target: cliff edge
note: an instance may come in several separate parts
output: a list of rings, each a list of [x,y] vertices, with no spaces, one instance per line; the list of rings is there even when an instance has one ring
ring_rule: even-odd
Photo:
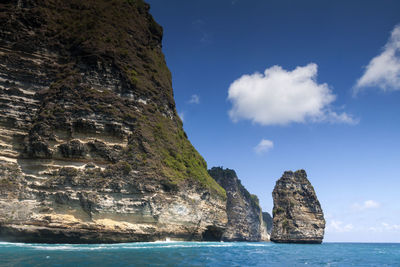
[[[325,222],[323,212],[314,190],[311,184],[307,178],[307,173],[303,170],[299,170],[295,172],[289,171],[284,172],[283,176],[277,181],[272,194],[274,203],[273,214],[273,225],[271,237],[271,241],[281,243],[321,243],[324,235]]]

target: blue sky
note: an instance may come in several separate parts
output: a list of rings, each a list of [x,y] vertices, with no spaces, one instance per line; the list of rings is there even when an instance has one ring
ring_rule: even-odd
[[[250,192],[258,195],[263,209],[270,212],[273,205],[271,194],[276,181],[285,170],[305,169],[319,197],[327,222],[325,241],[392,242],[400,242],[400,181],[399,177],[400,157],[400,25],[400,1],[344,1],[310,0],[298,1],[228,0],[210,1],[149,0],[152,15],[164,29],[163,50],[173,77],[173,87],[178,111],[184,122],[184,127],[192,143],[208,162],[208,166],[222,166],[235,169],[242,182]]]

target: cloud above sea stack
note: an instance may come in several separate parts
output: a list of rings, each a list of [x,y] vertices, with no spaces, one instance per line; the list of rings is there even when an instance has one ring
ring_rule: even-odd
[[[384,91],[391,91],[400,90],[400,24],[394,28],[388,41],[384,47],[381,53],[372,59],[366,67],[365,71],[361,78],[359,78],[354,89],[354,93],[357,93],[361,90],[366,87],[377,87]]]
[[[365,210],[378,208],[380,207],[380,203],[373,200],[367,200],[360,204],[358,203],[354,203],[352,206],[353,209],[357,211],[361,211]]]
[[[305,66],[299,66],[291,71],[286,70],[279,66],[273,66],[265,70],[264,73],[257,73],[242,76],[231,84],[228,91],[228,98],[232,103],[232,107],[229,113],[230,118],[235,122],[242,119],[247,119],[262,125],[283,125],[293,123],[318,122],[325,121],[335,123],[339,122],[344,123],[355,123],[356,121],[349,115],[345,113],[337,113],[333,111],[331,104],[335,101],[336,97],[326,83],[319,83],[316,81],[318,65],[313,62]]]
[[[254,146],[254,150],[257,154],[261,154],[260,155],[265,153],[272,149],[274,147],[274,143],[271,141],[266,139],[262,139],[259,144],[255,147]]]
[[[326,231],[337,232],[348,232],[353,230],[354,228],[353,224],[349,223],[350,224],[345,224],[341,221],[335,220],[331,220],[330,223],[327,223]]]

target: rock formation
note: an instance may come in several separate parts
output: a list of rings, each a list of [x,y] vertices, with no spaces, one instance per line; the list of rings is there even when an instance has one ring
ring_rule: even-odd
[[[4,0],[0,5],[0,240],[35,242],[63,242],[76,243],[146,241],[169,238],[184,240],[219,240],[227,221],[226,208],[226,192],[208,175],[206,163],[189,142],[175,108],[170,74],[161,51],[162,30],[149,13],[149,6],[141,0],[68,0]]]
[[[267,232],[270,236],[272,231],[273,225],[273,220],[271,215],[267,212],[262,212],[262,215],[264,223],[266,226]]]
[[[321,243],[324,235],[325,222],[322,209],[315,193],[314,189],[307,178],[307,173],[303,170],[299,170],[295,172],[289,171],[284,172],[283,176],[278,180],[272,194],[274,202],[273,215],[273,227],[271,237],[271,241],[281,243]]]
[[[234,170],[228,169],[224,169],[220,167],[214,167],[209,170],[209,174],[226,190],[227,196],[227,206],[226,206],[228,217],[228,223],[226,229],[222,235],[222,240],[227,241],[269,241],[269,237],[266,226],[263,221],[261,208],[258,199],[256,195],[252,195],[243,187]]]

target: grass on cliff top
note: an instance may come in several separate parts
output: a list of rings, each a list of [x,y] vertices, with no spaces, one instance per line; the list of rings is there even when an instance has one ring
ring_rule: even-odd
[[[170,104],[174,103],[171,85],[171,75],[166,65],[161,49],[162,27],[157,24],[148,12],[150,6],[142,0],[71,0],[67,1],[57,0],[39,0],[36,9],[45,23],[47,39],[52,45],[65,48],[84,61],[95,62],[96,58],[101,58],[110,62],[120,69],[126,80],[139,95],[156,101],[161,98],[167,99]]]

